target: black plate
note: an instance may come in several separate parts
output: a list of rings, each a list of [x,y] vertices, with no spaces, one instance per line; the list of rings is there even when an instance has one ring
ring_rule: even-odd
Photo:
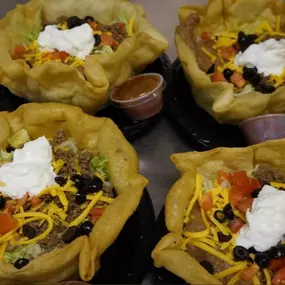
[[[177,59],[173,65],[173,84],[171,87],[171,92],[166,93],[165,107],[171,121],[175,123],[179,128],[183,135],[197,150],[202,151],[212,149],[218,147],[237,147],[248,146],[240,129],[236,126],[224,124],[223,125],[219,124],[207,113],[197,105],[192,95],[191,88],[186,78],[180,61]]]
[[[140,284],[151,265],[151,259],[152,241],[155,224],[155,218],[152,201],[146,189],[139,206],[135,212],[130,218],[125,225],[119,236],[116,240],[113,245],[108,248],[101,258],[101,268],[92,281],[91,284]]]
[[[123,133],[128,140],[133,140],[140,136],[154,126],[156,122],[160,119],[161,113],[149,119],[141,121],[134,121],[128,118],[123,111],[110,105],[108,107],[102,110],[95,115],[101,117],[107,117],[112,119],[116,123]],[[167,55],[163,54],[154,62],[148,66],[142,73],[158,73],[162,75],[165,79],[168,86],[171,86],[172,74],[172,66],[170,61]],[[28,102],[27,101],[14,95],[5,87],[0,85],[0,111],[13,111],[23,104]],[[167,86],[164,92],[166,95],[169,91]]]
[[[182,279],[170,272],[164,268],[156,268],[153,264],[152,271],[153,282],[155,285],[162,284],[186,284],[186,282]],[[157,219],[155,227],[155,235],[153,247],[160,241],[162,237],[169,233],[166,227],[165,222],[165,207],[163,207]]]
[[[104,117],[108,117],[112,119],[116,123],[123,133],[128,140],[132,140],[142,135],[157,123],[161,116],[161,113],[149,119],[140,121],[134,121],[128,118],[120,109],[116,108],[111,105],[110,104],[107,108],[97,113],[97,116]],[[159,57],[156,61],[148,66],[142,73],[158,73],[162,75],[167,83],[167,87],[164,91],[165,97],[169,90],[169,86],[171,86],[172,78],[172,66],[170,61],[167,55],[163,53],[163,55]]]

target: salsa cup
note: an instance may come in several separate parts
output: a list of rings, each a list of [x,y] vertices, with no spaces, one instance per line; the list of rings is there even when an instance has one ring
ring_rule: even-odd
[[[112,90],[110,99],[112,104],[116,107],[123,109],[130,118],[134,120],[144,120],[152,117],[157,114],[162,110],[163,106],[163,91],[166,87],[166,83],[164,79],[160,74],[154,73],[149,73],[147,74],[143,74],[133,77],[121,85],[116,87]],[[120,91],[123,97],[126,92],[130,92],[135,96],[129,96],[133,98],[128,99],[124,98],[120,98],[117,96]],[[149,79],[151,78],[155,80],[155,84],[150,88]],[[135,92],[137,94],[133,94]]]

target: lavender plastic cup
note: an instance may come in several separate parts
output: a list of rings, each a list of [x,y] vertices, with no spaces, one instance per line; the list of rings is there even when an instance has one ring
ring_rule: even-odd
[[[245,136],[250,146],[251,145],[261,143],[270,140],[285,138],[285,114],[267,114],[269,115],[264,115],[252,118],[244,121],[239,125]]]

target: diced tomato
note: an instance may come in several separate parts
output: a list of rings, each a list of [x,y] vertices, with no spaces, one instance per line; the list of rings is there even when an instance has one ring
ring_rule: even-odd
[[[285,266],[285,258],[282,258],[278,259],[271,259],[269,262],[268,268],[273,271],[275,272],[279,270],[283,267]]]
[[[251,192],[253,192],[253,191],[261,188],[262,187],[259,181],[259,180],[253,178],[249,178],[249,184]]]
[[[40,198],[36,197],[34,197],[31,199],[31,203],[32,207],[36,207],[37,206],[42,202]]]
[[[69,54],[65,52],[62,52],[56,51],[52,53],[52,59],[54,60],[58,60],[58,59],[63,61],[64,60],[69,56]]]
[[[237,54],[237,50],[232,46],[227,46],[229,47],[225,47],[221,48],[221,55],[224,59],[228,60],[232,58]]]
[[[244,226],[244,222],[241,219],[237,218],[231,222],[230,227],[232,232],[234,233],[238,233],[240,229]]]
[[[248,209],[249,210],[250,210],[252,206],[253,200],[253,198],[251,197],[244,197],[242,201],[239,202],[236,206],[236,207],[239,211],[240,212],[245,215]]]
[[[93,216],[101,216],[103,213],[105,209],[106,208],[101,208],[95,207],[90,211],[90,215]]]
[[[230,190],[229,193],[229,198],[230,204],[234,207],[236,207],[237,206],[239,202],[243,200],[243,195],[241,191],[240,192],[240,187],[239,187],[235,185],[233,185]]]
[[[8,202],[10,201],[7,201],[5,207],[5,211],[10,214],[12,214],[14,211],[15,210],[15,206],[11,203]]]
[[[221,184],[223,183],[221,182],[227,181],[231,182],[232,180],[232,175],[229,173],[222,171],[224,170],[219,170],[218,173],[218,183]]]
[[[260,268],[259,267],[257,264],[253,264],[247,268],[243,271],[241,275],[241,279],[245,280],[246,281],[252,280],[252,278],[256,275]]]
[[[200,206],[203,210],[208,211],[212,209],[213,207],[213,202],[212,195],[209,193],[208,193],[204,195],[201,201],[201,205]]]
[[[118,44],[111,35],[106,34],[102,34],[101,37],[101,43],[104,45],[108,45],[112,47],[114,47],[118,46]]]
[[[232,180],[234,185],[239,186],[245,187],[249,186],[249,179],[246,172],[244,171],[238,171],[233,174],[233,176]]]
[[[124,23],[119,23],[119,26],[120,30],[125,31],[126,29],[126,24]]]
[[[238,72],[234,72],[230,79],[231,83],[233,83],[236,87],[240,88],[244,87],[247,83],[247,81],[243,78],[242,74]]]
[[[88,23],[93,30],[95,31],[98,25],[95,21],[90,21],[89,19]]]
[[[92,221],[94,225],[102,215],[105,209],[106,208],[102,208],[94,207],[90,212],[91,217],[91,221]]]
[[[272,280],[272,285],[277,285],[284,284],[285,282],[285,267],[284,267],[278,271],[277,272],[274,276]]]
[[[225,82],[227,81],[224,76],[223,73],[222,73],[218,71],[216,71],[211,77],[212,82]]]
[[[204,40],[210,40],[211,38],[211,33],[209,32],[203,32],[201,35],[201,39]]]
[[[27,192],[25,195],[26,196],[23,196],[20,200],[19,198],[18,203],[22,206],[24,206],[26,203],[29,196]]]
[[[13,60],[22,59],[23,59],[23,57],[25,53],[25,47],[21,45],[17,45],[14,51],[14,53],[12,57]]]
[[[17,227],[17,221],[9,214],[4,214],[0,215],[0,234],[2,235],[7,233]]]

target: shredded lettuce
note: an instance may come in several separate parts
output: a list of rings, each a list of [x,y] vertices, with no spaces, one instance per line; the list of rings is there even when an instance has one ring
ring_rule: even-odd
[[[13,160],[13,152],[9,153],[5,150],[4,149],[0,149],[0,162],[8,162]]]
[[[110,53],[108,54],[113,53],[114,53],[114,52],[111,46],[107,45],[106,45],[102,47],[102,52],[105,53]]]
[[[4,261],[13,264],[20,258],[28,258],[26,259],[34,258],[38,257],[42,252],[41,247],[37,244],[32,244],[30,245],[25,245],[18,247],[13,248],[11,251],[6,251],[4,254]]]
[[[12,147],[16,148],[20,148],[26,143],[29,141],[30,141],[30,137],[27,131],[28,130],[22,129],[14,134],[9,140],[8,138],[8,142]]]
[[[58,149],[63,149],[68,148],[69,150],[73,150],[76,154],[77,150],[76,141],[75,143],[74,139],[70,138],[68,139],[56,147]]]
[[[107,179],[108,177],[108,159],[104,156],[96,156],[92,159],[91,164],[95,172],[98,172],[103,179]]]

